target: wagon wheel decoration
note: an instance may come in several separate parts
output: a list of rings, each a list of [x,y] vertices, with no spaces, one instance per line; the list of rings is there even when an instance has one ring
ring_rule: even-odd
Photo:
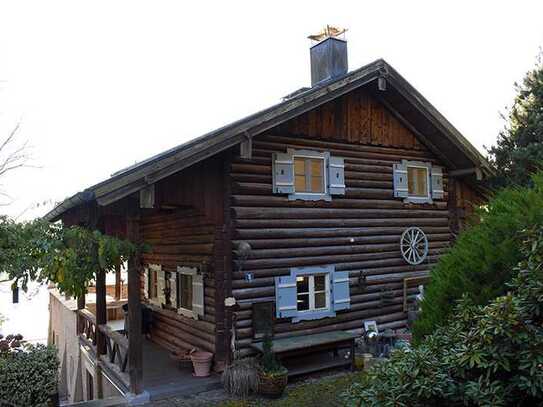
[[[423,262],[426,258],[428,254],[428,240],[424,232],[419,227],[408,227],[402,234],[400,241],[401,254],[406,262],[412,265],[417,265]]]

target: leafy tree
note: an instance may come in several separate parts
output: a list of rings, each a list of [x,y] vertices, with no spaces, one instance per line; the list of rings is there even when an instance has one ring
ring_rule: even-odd
[[[112,271],[119,262],[124,262],[139,249],[130,242],[105,235],[97,231],[75,226],[66,228],[59,224],[52,224],[42,220],[35,220],[30,222],[18,223],[6,217],[0,217],[0,272],[5,272],[14,285],[21,285],[25,291],[29,281],[48,282],[55,282],[61,292],[73,296],[79,296],[84,295],[90,282],[94,280],[97,272],[101,270]]]
[[[436,327],[444,324],[453,313],[456,302],[464,295],[477,305],[484,305],[496,297],[505,293],[507,288],[506,284],[511,281],[513,267],[523,258],[520,249],[522,244],[520,232],[533,225],[543,225],[543,171],[532,177],[533,187],[510,187],[502,190],[491,199],[486,206],[479,209],[470,228],[460,234],[453,247],[442,256],[431,272],[431,281],[427,287],[422,305],[422,313],[420,319],[414,325],[413,332],[417,340],[434,331]]]
[[[475,306],[465,297],[457,306],[454,318],[447,325],[437,329],[416,348],[395,351],[389,360],[377,366],[359,383],[353,385],[346,396],[347,405],[357,406],[534,406],[543,404],[543,301],[543,228],[539,227],[527,231],[522,249],[524,258],[514,270],[515,277],[509,287],[511,292],[496,299],[486,306]]]
[[[530,175],[538,169],[543,159],[543,52],[539,58],[534,69],[528,72],[521,85],[515,84],[517,95],[508,115],[508,123],[498,137],[497,144],[489,149],[490,159],[496,171],[496,176],[493,180],[494,186],[515,185],[530,185]]]

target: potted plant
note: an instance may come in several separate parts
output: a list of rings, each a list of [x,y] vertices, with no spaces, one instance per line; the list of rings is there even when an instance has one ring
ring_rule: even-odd
[[[272,349],[273,345],[271,335],[268,333],[264,335],[263,342],[263,352],[260,365],[258,371],[258,390],[261,395],[272,398],[279,398],[283,393],[287,384],[288,370],[278,362]]]

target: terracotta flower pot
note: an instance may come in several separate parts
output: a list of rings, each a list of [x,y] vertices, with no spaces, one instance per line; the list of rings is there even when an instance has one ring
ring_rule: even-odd
[[[258,390],[259,394],[269,398],[279,398],[283,394],[287,384],[288,380],[288,372],[285,368],[283,372],[277,373],[269,374],[260,370],[258,372]]]
[[[191,359],[193,364],[194,372],[194,376],[199,377],[208,377],[210,374],[211,366],[213,357],[213,353],[201,351],[195,351],[190,354]]]

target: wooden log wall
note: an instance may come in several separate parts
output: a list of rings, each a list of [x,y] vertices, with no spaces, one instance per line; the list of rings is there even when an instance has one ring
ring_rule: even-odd
[[[153,328],[151,334],[153,340],[170,350],[198,348],[214,352],[215,348],[215,281],[213,273],[213,265],[211,261],[214,247],[215,225],[197,210],[178,210],[172,213],[160,213],[146,216],[142,218],[141,231],[144,242],[152,246],[152,252],[143,254],[143,264],[158,264],[162,266],[162,270],[168,272],[176,272],[178,265],[185,265],[206,264],[206,274],[204,280],[204,294],[205,314],[202,319],[197,321],[178,314],[172,310],[163,310],[153,306],[154,314]]]
[[[222,183],[223,166],[222,157],[218,156],[197,164],[180,173],[167,178],[156,185],[156,197],[159,210],[141,216],[141,239],[152,247],[152,252],[143,254],[143,264],[158,264],[162,266],[162,271],[175,272],[178,266],[189,265],[205,265],[204,286],[204,316],[197,320],[180,315],[173,310],[154,308],[154,319],[151,334],[153,340],[170,351],[195,348],[215,353],[217,340],[216,329],[216,278],[215,249],[217,237],[217,228],[222,229],[223,206]]]
[[[275,320],[275,337],[302,335],[335,330],[361,329],[364,319],[376,320],[381,329],[406,327],[407,321],[402,308],[403,282],[404,277],[424,275],[449,246],[452,237],[449,225],[447,174],[444,170],[444,199],[431,204],[407,204],[393,197],[393,164],[404,159],[426,161],[441,165],[436,158],[388,113],[369,99],[358,95],[359,99],[346,97],[321,109],[321,113],[310,113],[253,139],[253,156],[251,160],[234,158],[231,169],[231,206],[233,230],[234,270],[232,277],[232,293],[238,301],[239,309],[236,313],[237,346],[245,354],[252,353],[248,346],[253,339],[251,303],[275,300],[274,276],[289,275],[291,267],[335,264],[336,270],[349,271],[350,281],[351,309],[331,318],[293,323],[289,319]],[[346,196],[333,196],[331,202],[289,201],[287,195],[272,195],[272,152],[285,152],[287,148],[327,151],[345,159]],[[420,226],[429,238],[429,256],[425,262],[416,266],[408,265],[401,256],[399,246],[401,233],[409,226]],[[241,241],[248,242],[252,248],[250,256],[243,264],[243,272],[237,272],[239,263],[234,247]],[[365,110],[356,104],[356,100],[369,100],[371,108]],[[245,281],[244,272],[254,273],[254,281]],[[393,297],[383,302],[384,290]],[[410,296],[417,295],[417,288],[408,290]],[[371,116],[364,121],[363,113]]]

